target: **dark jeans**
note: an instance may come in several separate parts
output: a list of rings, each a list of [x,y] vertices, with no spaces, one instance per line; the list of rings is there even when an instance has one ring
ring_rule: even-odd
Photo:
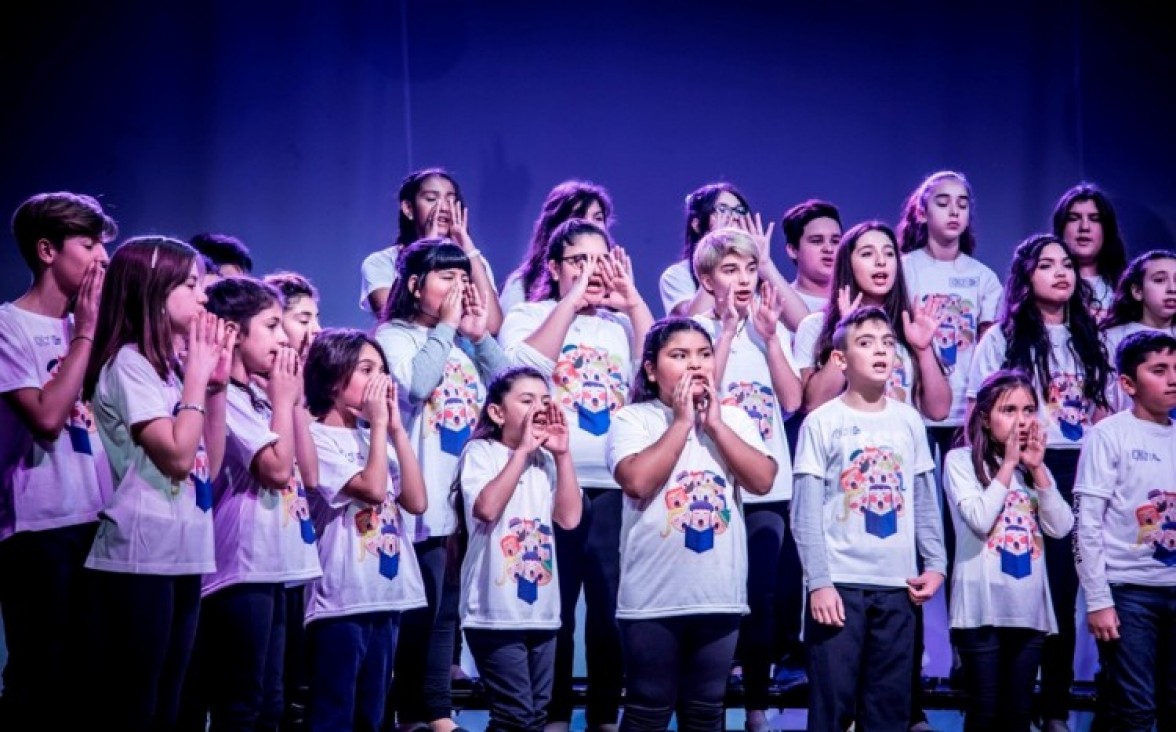
[[[94,711],[111,730],[171,730],[177,725],[181,692],[194,645],[200,608],[201,577],[197,575],[144,575],[103,571],[96,573],[103,610],[105,633],[99,664],[92,677],[103,690],[104,707]],[[118,658],[118,672],[106,664]]]
[[[78,664],[95,658],[93,645],[101,625],[98,621],[94,583],[96,574],[83,568],[98,526],[96,522],[35,532],[19,532],[0,542],[0,611],[3,617],[8,656],[3,673],[3,696],[0,700],[0,729],[36,729],[46,724],[46,713],[52,709],[54,719],[64,727],[74,727],[77,722],[70,714],[92,714],[91,700],[81,704],[76,696],[70,704],[62,704],[63,680],[77,679],[74,689],[84,694],[90,682],[77,674]]]
[[[776,656],[777,592],[781,568],[786,564],[785,553],[796,554],[795,544],[789,535],[788,502],[779,502],[744,505],[748,550],[748,574],[747,589],[750,614],[742,618],[737,653],[742,666],[746,708],[750,710],[766,710],[768,706],[771,665]]]
[[[1050,590],[1059,634],[1047,636],[1043,648],[1041,676],[1041,702],[1043,718],[1065,720],[1069,715],[1070,688],[1074,679],[1074,656],[1076,640],[1075,611],[1079,584],[1076,571],[1071,534],[1059,539],[1044,536],[1044,550]],[[1044,463],[1052,474],[1062,496],[1070,506],[1074,506],[1073,493],[1079,450],[1073,449],[1047,449]]]
[[[310,693],[308,703],[306,729],[310,732],[337,732],[341,730],[353,730],[357,732],[373,732],[381,727],[396,649],[400,612],[374,612],[364,614],[317,620],[307,626],[307,639],[310,658]]]
[[[964,732],[1000,731],[1005,732],[1029,732],[1031,724],[1034,689],[1039,669],[1045,633],[1031,629],[984,626],[980,628],[958,629],[952,631],[952,639],[960,653],[965,689],[968,695]]]
[[[572,677],[574,654],[575,612],[582,586],[585,597],[585,647],[587,674],[586,721],[591,726],[616,723],[625,676],[625,669],[619,629],[615,617],[620,571],[619,549],[621,521],[622,491],[615,489],[588,488],[584,490],[582,519],[576,529],[567,532],[556,525],[554,530],[561,599],[561,627],[557,637],[553,696],[548,715],[550,721],[569,722],[572,714]]]
[[[480,678],[486,687],[490,718],[487,732],[542,732],[547,718],[547,709],[552,693],[556,630],[508,630],[466,629],[466,639],[475,660]]]
[[[724,699],[729,671],[736,647],[740,616],[735,614],[703,614],[644,620],[620,620],[628,683],[625,692],[625,705],[620,727],[623,732],[665,732],[673,714],[677,711],[677,729],[681,732],[718,732],[724,728]]]
[[[915,626],[914,608],[905,589],[847,587],[837,586],[845,611],[845,624],[841,628],[820,624],[806,614],[805,634],[809,658],[809,697],[808,730],[815,732],[846,729],[855,720],[857,732],[904,732],[908,729],[911,692],[910,674]]]
[[[395,679],[391,703],[397,711],[396,721],[391,713],[386,716],[386,728],[391,729],[394,723],[429,722],[450,717],[452,713],[451,671],[460,597],[460,582],[446,574],[448,537],[434,537],[413,545],[421,571],[428,606],[404,612],[400,624],[401,632],[395,660]]]
[[[287,729],[299,727],[304,723],[308,689],[308,659],[304,618],[305,612],[305,583],[286,587],[286,600],[287,632],[284,659],[282,698],[284,709],[282,728]]]
[[[287,616],[285,588],[280,582],[230,585],[203,598],[193,661],[185,681],[182,728],[198,732],[203,730],[206,709],[211,717],[210,732],[277,730],[283,715],[283,677]]]
[[[786,516],[789,525],[778,576],[777,597],[777,633],[775,653],[780,658],[791,656],[794,661],[803,663],[805,648],[801,635],[805,607],[803,571],[792,534],[790,516]],[[783,424],[791,455],[795,456],[799,431],[806,414],[799,411],[790,416]]]
[[[1176,730],[1176,586],[1158,587],[1118,584],[1111,587],[1115,608],[1119,621],[1120,640],[1099,643],[1100,657],[1104,674],[1103,685],[1106,695],[1104,710],[1109,730],[1122,731],[1151,730],[1154,723],[1159,730]]]

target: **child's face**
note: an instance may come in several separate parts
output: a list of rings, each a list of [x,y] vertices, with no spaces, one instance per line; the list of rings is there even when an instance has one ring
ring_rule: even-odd
[[[880,231],[867,231],[858,240],[850,258],[854,280],[865,296],[877,301],[882,301],[895,285],[898,267],[898,254],[895,245],[885,233]]]
[[[335,409],[342,413],[347,413],[356,417],[361,416],[364,392],[370,379],[375,375],[387,373],[380,354],[369,344],[365,343],[362,348],[355,368],[336,398]]]
[[[204,311],[204,307],[207,302],[201,272],[195,260],[192,264],[186,281],[169,292],[166,299],[164,308],[171,325],[172,333],[178,336],[187,336],[193,318],[198,314]]]
[[[722,300],[729,292],[733,298],[733,303],[740,316],[745,317],[754,298],[758,279],[758,261],[754,258],[748,257],[738,253],[730,253],[723,256],[715,267],[713,272],[700,278],[704,288],[713,294],[718,300]]]
[[[1042,303],[1060,305],[1067,303],[1073,295],[1076,284],[1076,274],[1072,260],[1059,244],[1048,244],[1042,249],[1031,279],[1032,290],[1035,299]]]
[[[530,428],[528,417],[535,424],[545,427],[548,420],[546,409],[551,400],[548,388],[544,380],[527,377],[516,379],[502,399],[502,405],[488,405],[489,416],[501,429],[503,443],[514,448],[520,443],[526,430]],[[528,415],[534,405],[536,412]]]
[[[811,220],[805,226],[799,244],[795,249],[788,247],[795,258],[797,270],[804,278],[817,283],[827,283],[831,280],[836,258],[836,250],[840,242],[842,233],[840,224],[832,218],[822,217]]]
[[[600,259],[608,255],[608,245],[604,238],[596,234],[581,234],[573,239],[564,248],[560,261],[547,263],[559,284],[560,292],[566,292],[573,282],[588,265],[586,259],[591,258],[595,263],[587,273],[590,278],[585,298],[589,306],[597,306],[608,294],[603,279],[600,275]]]
[[[1170,351],[1151,352],[1137,368],[1134,378],[1127,375],[1120,375],[1120,383],[1126,393],[1135,401],[1136,405],[1153,414],[1169,413],[1176,405],[1176,352]]]
[[[1025,387],[1016,387],[999,396],[985,422],[992,440],[1002,445],[1008,440],[1010,435],[1015,433],[1022,448],[1027,444],[1030,426],[1036,420],[1037,409],[1032,394]]]
[[[261,311],[248,321],[248,334],[240,336],[238,342],[238,352],[246,373],[264,375],[270,373],[280,347],[289,346],[289,340],[282,326],[282,314],[280,306],[276,303]]]
[[[55,258],[50,266],[54,271],[54,276],[63,293],[71,297],[78,293],[84,274],[91,264],[96,261],[105,266],[110,260],[102,240],[82,235],[75,235],[64,238],[61,249],[56,251]]]
[[[705,230],[700,233],[705,233],[715,229],[717,225],[723,217],[734,217],[745,216],[750,212],[739,198],[730,192],[725,190],[720,192],[715,201],[715,210],[710,216]]]
[[[456,286],[463,290],[469,283],[469,276],[464,270],[457,268],[435,270],[426,274],[422,280],[418,280],[413,286],[418,300],[419,312],[431,319],[436,319],[440,317],[441,306],[449,292]]]
[[[453,208],[457,198],[454,186],[448,179],[440,176],[431,176],[424,181],[412,202],[401,202],[402,211],[414,221],[419,236],[423,237],[428,234],[428,219],[436,208],[435,224],[438,236],[449,236],[452,219]]]
[[[834,350],[833,354],[837,363],[843,370],[848,383],[852,387],[862,387],[871,385],[883,387],[887,384],[893,371],[896,351],[896,342],[895,337],[889,325],[881,320],[868,320],[853,327],[850,331],[846,348],[844,352]]]
[[[968,227],[970,222],[970,201],[967,189],[961,182],[953,178],[947,178],[934,185],[926,200],[926,207],[923,213],[927,224],[929,237],[938,243],[955,242]]]
[[[1145,314],[1149,314],[1157,321],[1156,325],[1164,325],[1171,322],[1176,315],[1176,259],[1158,259],[1146,264],[1141,287],[1132,289],[1132,295],[1142,302]]]
[[[659,399],[668,404],[671,402],[674,389],[685,374],[694,380],[692,394],[696,399],[704,395],[706,385],[714,381],[714,361],[713,348],[708,338],[703,334],[693,330],[684,330],[676,333],[669,337],[658,353],[654,363],[646,361],[643,365],[647,375],[656,385]]]
[[[1095,263],[1104,243],[1103,229],[1099,212],[1095,200],[1087,199],[1074,202],[1069,208],[1063,230],[1062,238],[1081,263]]]
[[[596,200],[592,200],[584,211],[582,218],[596,224],[602,228],[606,228],[607,220],[603,208],[600,202]]]
[[[305,352],[321,329],[318,303],[310,296],[300,296],[288,302],[282,317],[282,326],[292,346],[301,353]]]

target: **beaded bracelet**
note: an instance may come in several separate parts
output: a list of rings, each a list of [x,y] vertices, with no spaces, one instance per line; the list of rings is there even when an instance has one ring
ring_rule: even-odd
[[[189,410],[198,412],[202,415],[206,415],[206,411],[203,405],[192,403],[178,403],[174,410],[174,414],[178,415],[180,411]]]

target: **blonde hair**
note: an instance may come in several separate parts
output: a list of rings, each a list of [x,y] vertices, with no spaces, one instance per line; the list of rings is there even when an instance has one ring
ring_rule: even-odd
[[[734,253],[759,263],[759,251],[755,241],[747,232],[732,226],[708,232],[697,244],[692,261],[695,277],[700,279],[705,275],[711,275],[724,257]]]

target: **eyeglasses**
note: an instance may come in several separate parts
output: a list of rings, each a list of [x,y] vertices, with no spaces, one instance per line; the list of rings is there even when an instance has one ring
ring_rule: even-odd
[[[561,262],[570,264],[573,266],[580,266],[586,264],[593,255],[586,253],[580,253],[560,258]]]
[[[715,206],[715,212],[721,215],[726,215],[733,214],[739,216],[746,216],[749,212],[748,206],[740,205],[733,207],[720,203]]]

